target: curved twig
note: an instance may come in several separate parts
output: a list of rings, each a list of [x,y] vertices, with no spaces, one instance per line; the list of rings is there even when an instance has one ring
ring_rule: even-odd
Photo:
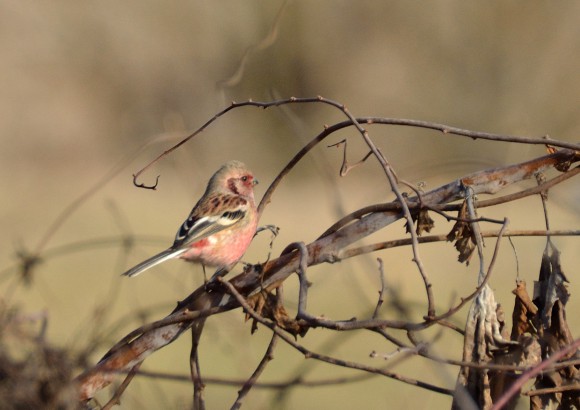
[[[358,363],[347,361],[316,353],[309,350],[294,341],[291,337],[272,322],[265,319],[256,313],[243,297],[230,282],[222,281],[223,284],[243,308],[252,318],[270,329],[289,345],[303,354],[308,358],[315,359],[334,365],[360,370],[381,375],[398,380],[402,382],[435,392],[449,395],[453,395],[453,390],[444,388],[414,379],[383,369],[363,365]]]
[[[130,370],[120,386],[116,389],[114,394],[112,398],[102,407],[102,410],[110,410],[113,406],[121,404],[120,399],[122,395],[134,377],[137,375],[142,363],[138,363]]]
[[[243,385],[238,394],[238,396],[235,402],[230,409],[235,410],[241,407],[243,398],[248,394],[251,389],[256,383],[259,377],[263,372],[266,366],[273,358],[273,352],[277,344],[278,339],[278,335],[275,333],[273,333],[271,340],[265,353],[263,357],[258,366],[251,376]]]

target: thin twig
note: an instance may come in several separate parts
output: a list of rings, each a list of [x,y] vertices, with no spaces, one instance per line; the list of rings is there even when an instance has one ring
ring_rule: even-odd
[[[559,393],[567,391],[580,391],[580,383],[571,383],[573,384],[568,384],[556,387],[539,389],[528,390],[528,391],[522,393],[522,395],[531,396],[552,394],[555,393]]]
[[[242,404],[242,401],[256,383],[259,377],[263,372],[266,366],[273,358],[273,352],[276,346],[278,339],[278,335],[275,333],[273,333],[271,340],[265,353],[262,359],[250,378],[244,383],[241,389],[238,393],[238,396],[235,402],[230,409],[235,410],[240,408]]]
[[[261,389],[284,390],[293,387],[305,387],[310,388],[324,386],[332,386],[359,382],[370,378],[377,375],[366,373],[346,377],[342,377],[314,380],[305,380],[301,377],[297,377],[277,382],[256,382],[253,386],[254,389]],[[183,374],[175,374],[160,372],[144,371],[140,371],[137,376],[154,379],[191,383],[191,376]],[[212,384],[223,386],[243,386],[247,379],[232,379],[209,377],[204,377],[204,381],[207,385]]]
[[[392,191],[395,195],[402,208],[403,215],[406,220],[409,227],[413,227],[413,219],[405,198],[398,188],[398,181],[393,169],[386,158],[373,142],[368,133],[344,105],[328,100],[325,102],[338,108],[349,118],[381,165],[389,182]],[[424,266],[420,257],[417,238],[418,236],[412,228],[408,230],[412,240],[413,261],[416,265],[423,280],[427,297],[427,317],[435,316],[435,301],[431,283]]]
[[[471,221],[470,225],[477,248],[479,260],[479,264],[478,285],[484,280],[485,276],[485,266],[483,250],[483,239],[481,233],[480,227],[478,222],[475,222],[478,217],[476,213],[475,208],[474,202],[475,200],[472,188],[466,187],[466,199],[468,214]]]
[[[428,390],[439,393],[449,395],[453,395],[453,390],[444,388],[437,386],[382,369],[363,365],[355,362],[347,361],[316,353],[309,350],[297,343],[274,323],[257,314],[231,283],[223,280],[223,278],[217,279],[224,285],[248,314],[254,319],[263,325],[269,328],[288,344],[295,349],[304,354],[306,358],[314,359],[331,364],[343,367],[355,369],[385,376],[412,385]]]
[[[376,251],[411,245],[411,238],[402,238],[363,246],[350,248],[339,253],[340,260],[343,260]],[[580,230],[567,230],[553,230],[549,231],[543,230],[506,230],[503,236],[510,237],[545,237],[548,233],[552,236],[580,236]],[[439,235],[433,235],[423,236],[418,238],[419,243],[427,243],[444,242],[448,241],[447,234],[441,234]],[[500,231],[482,231],[482,237],[487,238],[497,237]]]
[[[343,145],[343,159],[339,174],[342,178],[347,175],[349,171],[359,166],[365,162],[374,152],[370,151],[360,160],[354,164],[350,165],[347,159],[347,141],[348,140],[344,139],[334,144],[328,145],[328,147],[338,147]]]
[[[142,363],[138,363],[132,368],[120,386],[116,390],[113,396],[102,408],[102,410],[109,410],[114,406],[120,404],[120,399],[122,395],[130,383],[137,373]]]
[[[509,224],[509,219],[505,217],[504,223],[498,235],[490,263],[487,270],[484,275],[482,279],[479,283],[475,291],[466,297],[461,299],[460,303],[446,312],[432,319],[434,321],[438,321],[444,319],[446,319],[451,316],[455,313],[469,301],[481,293],[481,292],[488,282],[496,262],[499,251],[499,247],[501,240],[503,237],[508,224]],[[427,323],[428,321],[427,317],[426,319]]]
[[[545,145],[548,141],[544,138],[520,137],[498,134],[467,130],[442,124],[418,120],[401,119],[378,117],[363,117],[338,123],[328,127],[297,154],[287,166],[283,172],[285,174],[312,148],[326,137],[337,130],[358,124],[374,124],[406,126],[437,130],[443,133],[469,137],[475,139],[483,139],[497,141]],[[162,153],[134,174],[133,181],[136,186],[146,186],[137,182],[140,175],[161,159],[181,146],[199,134],[224,115],[235,108],[248,106],[262,108],[267,108],[289,104],[298,104],[321,103],[331,105],[337,108],[345,107],[339,103],[320,96],[314,97],[297,98],[293,97],[263,102],[250,100],[238,103],[234,102],[217,113],[199,128],[176,144]],[[575,150],[580,150],[580,144],[554,140],[549,139],[551,146]],[[275,186],[271,185],[264,197],[258,209],[260,214],[262,212],[263,204],[267,203]]]
[[[205,410],[205,402],[203,398],[203,392],[205,388],[205,384],[201,377],[201,373],[199,359],[199,343],[205,323],[205,319],[201,319],[196,321],[192,327],[192,345],[190,355],[190,373],[194,389],[193,396],[193,410]]]
[[[384,272],[384,266],[383,261],[381,258],[377,258],[377,259],[379,266],[379,275],[380,279],[381,287],[379,291],[379,297],[374,311],[372,317],[372,319],[376,319],[378,316],[379,311],[384,301],[384,294],[386,287]]]
[[[316,380],[305,380],[300,377],[296,377],[277,382],[256,382],[252,388],[269,389],[284,389],[288,387],[297,386],[309,387],[326,386],[338,384],[344,384],[368,379],[368,375],[359,376],[333,378]],[[435,362],[453,366],[470,367],[476,369],[484,369],[512,372],[516,375],[534,368],[530,366],[505,365],[492,363],[482,364],[439,357],[424,351],[419,351],[419,355]],[[191,383],[191,374],[176,374],[154,371],[145,371],[141,370],[135,375],[140,377],[173,381]],[[212,377],[205,376],[203,382],[207,385],[213,384],[227,386],[242,386],[248,379],[232,379]],[[574,359],[556,363],[552,366],[548,367],[543,371],[548,372],[574,366],[580,365],[580,359]],[[404,344],[400,344],[400,347],[409,347]],[[537,390],[530,390],[531,393]]]

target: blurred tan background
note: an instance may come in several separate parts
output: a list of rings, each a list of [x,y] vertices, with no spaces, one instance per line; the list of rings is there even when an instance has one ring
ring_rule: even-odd
[[[259,178],[258,197],[289,159],[325,125],[343,120],[337,111],[321,105],[289,106],[264,110],[249,108],[236,109],[146,173],[141,181],[149,183],[161,174],[157,191],[133,188],[131,174],[233,101],[321,95],[345,103],[354,115],[423,119],[475,130],[578,141],[580,96],[580,3],[574,2],[549,3],[444,1],[435,3],[363,1],[302,1],[280,1],[175,2],[36,2],[0,1],[0,162],[1,290],[4,304],[16,305],[25,313],[47,310],[49,342],[81,350],[98,335],[102,343],[89,358],[90,365],[121,337],[144,321],[160,318],[202,282],[201,268],[173,261],[131,280],[118,276],[128,267],[171,244],[174,233],[204,189],[208,177],[227,159],[244,160]],[[282,228],[273,250],[275,256],[291,241],[312,241],[341,215],[365,205],[393,199],[377,165],[372,160],[343,178],[338,177],[342,152],[322,144],[285,180],[261,219]],[[544,148],[474,141],[423,130],[378,126],[368,130],[403,179],[432,188],[470,172],[541,156]],[[416,321],[425,312],[423,287],[406,248],[312,269],[311,312],[338,319],[371,314],[379,285],[375,257],[384,258],[389,287],[402,298]],[[378,408],[383,407],[448,408],[450,398],[375,376],[355,384],[317,388],[295,388],[282,398],[270,390],[253,390],[246,408]],[[266,348],[270,333],[263,329],[252,337],[239,310],[209,321],[202,345],[202,375],[243,380],[250,375]],[[476,266],[460,266],[450,243],[424,246],[424,260],[433,281],[440,311],[475,286]],[[311,349],[378,367],[385,364],[368,357],[372,350],[388,353],[394,348],[372,334],[337,335],[313,330],[303,342]],[[127,390],[121,408],[189,408],[191,384],[138,379]],[[311,381],[356,373],[306,360],[280,342],[279,351],[264,375],[264,381],[284,381],[300,375]],[[579,182],[570,181],[552,191],[550,205],[553,229],[579,228]],[[486,217],[510,217],[513,229],[544,228],[540,200],[531,198],[521,203],[483,212]],[[186,336],[146,361],[142,369],[187,375],[190,338]],[[514,303],[510,292],[516,278],[514,254],[506,241],[492,287],[508,313]],[[63,211],[68,218],[45,242],[43,263],[34,270],[29,287],[18,281],[17,251],[34,251]],[[451,388],[458,369],[415,361],[396,366],[395,371]],[[515,239],[521,277],[531,286],[539,270],[543,239]],[[577,282],[578,242],[572,238],[556,238],[572,293],[568,311],[580,310]],[[206,390],[208,409],[231,406],[238,389],[209,384]],[[230,87],[219,86],[236,72],[247,49],[264,41],[278,17],[275,36],[267,47],[252,49],[238,83]],[[349,160],[355,161],[367,152],[354,131],[346,130],[328,139],[328,144],[349,137]],[[254,243],[245,259],[251,262],[266,260],[269,237],[265,234]],[[442,354],[459,359],[461,339],[448,334]],[[402,223],[397,223],[372,241],[404,236]],[[296,280],[289,280],[285,295],[290,309],[295,306]],[[130,253],[121,245],[121,235],[135,238]],[[77,210],[66,208],[87,192],[92,192]],[[397,317],[387,300],[383,317]],[[438,218],[438,233],[452,228]],[[103,404],[112,392],[106,391],[100,398]],[[580,335],[578,318],[572,334]]]

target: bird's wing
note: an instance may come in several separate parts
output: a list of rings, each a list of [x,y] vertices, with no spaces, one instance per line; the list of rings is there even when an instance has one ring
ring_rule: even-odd
[[[192,243],[208,237],[216,233],[232,226],[244,218],[248,209],[248,203],[245,199],[233,196],[230,196],[230,201],[225,201],[219,202],[219,206],[214,206],[214,209],[210,209],[211,212],[206,212],[202,204],[197,205],[178,231],[172,249],[180,249]]]

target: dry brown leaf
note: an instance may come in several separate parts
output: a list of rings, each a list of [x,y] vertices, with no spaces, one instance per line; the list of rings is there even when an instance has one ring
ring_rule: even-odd
[[[420,209],[418,213],[413,213],[412,216],[413,220],[416,224],[416,232],[419,237],[424,232],[430,233],[434,225],[434,220],[430,216],[427,209],[423,208],[424,209]],[[409,233],[409,227],[406,223],[406,232]]]
[[[270,292],[262,292],[248,301],[250,305],[260,316],[270,319],[278,326],[294,336],[304,336],[309,328],[303,326],[295,319],[290,317],[282,304],[278,302],[276,295]],[[258,322],[253,320],[251,330],[252,335],[257,329]],[[246,313],[246,320],[249,320],[250,316]]]
[[[459,252],[458,262],[462,263],[465,262],[468,264],[473,253],[476,248],[476,242],[470,223],[465,221],[470,220],[467,211],[467,202],[464,201],[458,215],[458,219],[447,236],[447,241],[455,241],[455,247]]]
[[[532,324],[532,320],[538,312],[538,308],[533,303],[527,292],[525,281],[517,281],[517,287],[511,292],[516,296],[514,306],[512,317],[513,322],[512,325],[511,340],[518,340],[519,337],[527,333],[535,333],[534,327]]]

